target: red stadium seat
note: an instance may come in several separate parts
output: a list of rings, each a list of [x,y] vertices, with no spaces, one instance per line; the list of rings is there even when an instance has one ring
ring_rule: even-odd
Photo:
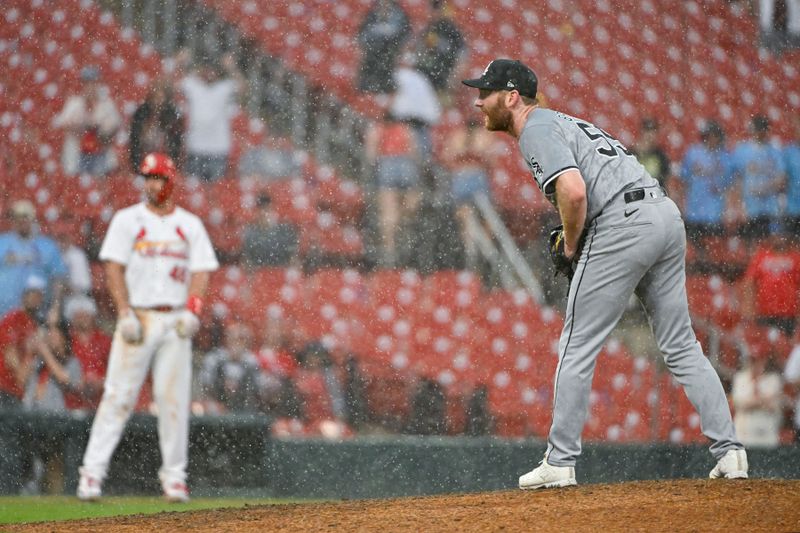
[[[402,429],[410,411],[410,396],[411,390],[409,380],[403,376],[388,374],[384,375],[367,373],[366,394],[367,406],[370,420],[380,423],[390,428]]]
[[[210,305],[205,307],[210,310],[214,303],[223,303],[229,312],[229,317],[233,319],[242,319],[246,314],[246,310],[252,298],[249,288],[249,281],[247,273],[238,266],[228,266],[211,273],[207,295]]]
[[[379,270],[369,276],[369,296],[372,307],[376,309],[382,305],[389,305],[395,308],[408,310],[416,306],[422,290],[422,281],[420,275],[414,270]]]
[[[527,413],[520,408],[520,391],[504,374],[498,373],[494,378],[489,389],[489,406],[495,422],[495,435],[506,437],[519,437],[528,436],[533,433],[531,421]]]
[[[302,274],[298,269],[275,267],[264,267],[254,271],[251,278],[252,304],[256,314],[263,316],[268,313],[286,317],[295,315],[298,309],[304,305],[303,294],[303,287],[304,279]]]
[[[478,305],[482,289],[480,278],[473,272],[465,270],[460,271],[454,270],[441,270],[433,273],[427,277],[423,289],[423,297],[434,305],[445,305],[452,308],[457,313],[470,311]]]

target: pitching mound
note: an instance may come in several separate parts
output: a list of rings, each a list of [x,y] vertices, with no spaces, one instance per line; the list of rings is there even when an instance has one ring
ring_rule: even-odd
[[[37,524],[11,527],[10,531],[95,531],[158,532],[183,530],[255,532],[270,531],[401,531],[418,532],[550,530],[567,531],[584,530],[633,531],[717,530],[732,531],[800,531],[800,480],[744,480],[722,481],[698,480],[671,480],[602,485],[590,485],[534,492],[512,491],[383,500],[365,500],[330,503],[263,506],[208,511],[188,512]]]

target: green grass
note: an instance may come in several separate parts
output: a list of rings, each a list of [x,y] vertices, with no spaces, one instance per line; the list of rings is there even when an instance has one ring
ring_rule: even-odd
[[[137,514],[150,514],[166,511],[183,511],[203,509],[231,507],[242,507],[246,504],[253,505],[273,504],[286,502],[267,499],[225,498],[198,498],[184,504],[171,504],[158,497],[105,497],[97,502],[82,502],[73,496],[32,496],[30,497],[0,497],[0,524],[78,519]]]

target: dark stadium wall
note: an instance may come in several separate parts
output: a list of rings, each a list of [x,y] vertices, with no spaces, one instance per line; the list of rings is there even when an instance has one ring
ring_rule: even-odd
[[[331,499],[388,497],[515,489],[518,476],[531,468],[539,459],[545,444],[541,441],[453,437],[364,437],[338,442],[315,439],[269,439],[269,418],[253,416],[195,417],[191,422],[189,477],[193,496],[234,496]],[[587,443],[576,473],[580,484],[668,478],[705,478],[714,462],[705,447],[662,444],[625,445]],[[73,494],[77,483],[77,472],[92,420],[84,416],[67,416],[0,411],[0,490],[0,494],[18,494],[25,454],[34,442],[49,438],[63,442],[66,493]],[[159,494],[156,473],[160,463],[157,443],[155,418],[136,414],[132,419],[114,457],[105,487],[106,494]],[[772,449],[750,449],[751,478],[800,478],[800,452],[795,445]]]

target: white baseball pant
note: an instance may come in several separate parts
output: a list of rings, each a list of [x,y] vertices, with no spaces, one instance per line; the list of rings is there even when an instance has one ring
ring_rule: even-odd
[[[131,344],[124,341],[118,327],[113,339],[103,396],[94,419],[88,444],[84,455],[81,473],[102,481],[106,476],[111,457],[118,444],[125,426],[135,405],[152,359],[153,393],[158,412],[158,432],[162,461],[159,477],[163,485],[176,482],[185,483],[188,458],[188,441],[191,376],[191,339],[179,337],[174,326],[178,312],[162,312],[151,310],[136,310],[144,332],[141,344]]]

